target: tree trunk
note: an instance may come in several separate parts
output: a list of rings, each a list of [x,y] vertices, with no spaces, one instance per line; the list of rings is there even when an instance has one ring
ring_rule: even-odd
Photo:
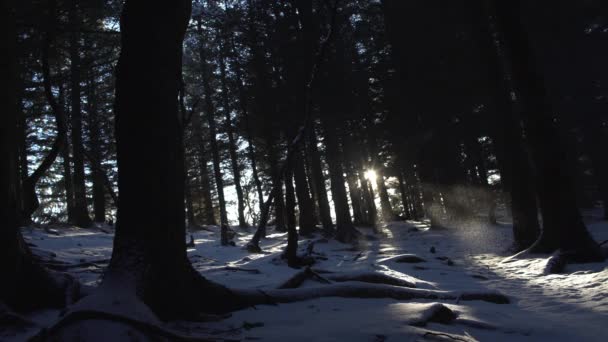
[[[333,224],[330,213],[330,209],[325,182],[323,174],[320,156],[317,145],[318,144],[317,137],[314,127],[311,127],[309,131],[309,140],[307,145],[311,162],[310,164],[311,168],[312,183],[316,189],[316,194],[319,210],[319,214],[325,234],[329,235],[333,234]]]
[[[70,43],[69,52],[70,56],[71,110],[71,131],[74,173],[73,174],[74,202],[74,224],[81,227],[87,227],[92,224],[87,208],[86,187],[85,182],[84,159],[82,132],[81,92],[80,43],[80,27],[77,0],[72,0],[70,5],[69,14],[69,25],[71,29],[70,36]]]
[[[299,215],[299,231],[301,235],[308,236],[314,232],[315,228],[313,203],[310,196],[304,163],[304,157],[300,148],[297,148],[294,152],[293,162],[296,193],[298,203]]]
[[[73,185],[72,170],[70,152],[70,145],[68,140],[66,139],[61,152],[62,156],[64,189],[65,187],[66,197],[67,221],[69,223],[74,223],[74,198]],[[59,90],[58,105],[65,108],[64,96],[63,87],[60,85]],[[62,128],[67,132],[67,127]]]
[[[347,166],[346,175],[346,179],[349,191],[350,198],[353,210],[353,223],[355,226],[359,225],[366,224],[365,215],[363,211],[362,194],[361,195],[362,190],[359,186],[357,176],[352,163],[347,161],[346,168]]]
[[[17,30],[14,12],[16,5],[11,1],[1,1],[0,6],[0,43],[3,47],[3,52],[0,57],[0,92],[0,153],[3,157],[3,161],[0,165],[0,279],[0,303],[4,303],[14,310],[31,310],[44,307],[63,307],[65,297],[64,292],[57,280],[36,262],[22,236],[19,228],[20,220],[19,206],[17,202],[18,178],[18,165],[16,157],[18,149],[18,134],[16,130],[18,123],[17,90],[17,60],[18,56],[17,45]]]
[[[213,95],[213,90],[211,87],[211,72],[209,68],[209,62],[207,58],[205,48],[202,42],[200,42],[199,52],[200,56],[201,69],[205,100],[205,108],[209,130],[213,169],[219,204],[221,233],[221,245],[228,245],[229,241],[228,234],[228,223],[225,198],[224,193],[224,185],[221,167],[221,161],[219,148],[216,133],[215,108],[212,97]],[[198,31],[202,38],[201,23],[199,19],[198,24]]]
[[[252,130],[249,120],[249,112],[247,102],[247,95],[243,83],[240,66],[236,64],[235,70],[237,85],[239,96],[239,102],[245,126],[247,145],[247,153],[251,166],[252,177],[255,185],[258,198],[260,213],[263,211],[264,199],[261,181],[259,177],[257,163],[257,159],[255,151],[254,142],[251,130]]]
[[[274,146],[274,139],[268,139],[269,153],[269,161],[272,175],[273,189],[277,189],[274,195],[275,223],[275,230],[283,232],[287,229],[285,222],[285,204],[282,183],[283,185],[282,177],[280,173],[280,168],[278,164],[278,152]]]
[[[326,159],[329,169],[332,197],[336,218],[336,238],[342,242],[351,242],[357,238],[357,232],[352,224],[345,185],[344,174],[340,156],[340,150],[335,127],[335,122],[327,115],[322,117],[322,123],[324,127],[326,151]]]
[[[234,130],[232,122],[231,113],[229,102],[226,75],[225,53],[219,58],[220,64],[222,95],[222,103],[225,116],[225,127],[228,138],[229,144],[228,144],[233,176],[237,197],[237,207],[239,227],[248,227],[244,213],[245,208],[243,190],[242,191],[240,171],[239,168],[237,151],[236,140],[234,136]],[[224,50],[223,43],[220,49]]]
[[[57,135],[51,149],[38,166],[22,183],[23,193],[23,207],[22,220],[27,222],[31,221],[31,215],[36,211],[39,206],[39,201],[36,192],[36,186],[38,182],[51,166],[60,152],[67,139],[67,134],[64,109],[57,103],[52,92],[51,76],[49,58],[51,47],[55,37],[56,4],[54,0],[49,2],[47,29],[42,43],[41,55],[43,84],[45,96],[52,110],[54,116],[57,129]]]
[[[201,312],[214,312],[230,307],[232,295],[225,288],[207,281],[192,267],[186,255],[184,198],[184,170],[182,129],[178,113],[178,94],[180,86],[182,42],[189,18],[191,2],[186,0],[148,3],[127,0],[124,5],[121,20],[121,52],[116,71],[116,131],[120,199],[112,259],[98,291],[119,291],[135,295],[163,319],[193,317]],[[112,286],[119,281],[120,287]]]
[[[87,88],[87,101],[88,123],[90,142],[90,155],[92,160],[88,160],[92,166],[91,168],[93,188],[93,196],[94,222],[103,223],[106,219],[106,208],[105,177],[101,164],[103,159],[101,147],[102,143],[100,137],[100,119],[97,108],[96,87],[94,78],[89,76]]]
[[[199,115],[194,114],[192,121],[193,133],[197,142],[197,147],[199,167],[200,177],[200,184],[201,198],[203,203],[202,208],[203,224],[212,225],[217,225],[211,192],[211,187],[207,162],[207,155],[205,143],[202,130],[202,123]]]
[[[293,182],[293,173],[291,165],[288,164],[284,181],[285,181],[285,209],[288,237],[288,241],[285,252],[285,257],[289,266],[293,267],[297,266],[298,233],[296,229],[295,212],[295,207],[296,203]]]
[[[403,207],[403,213],[404,217],[407,221],[412,219],[412,215],[411,215],[409,202],[408,195],[407,186],[404,180],[405,179],[403,170],[397,170],[397,176],[399,184],[399,188]]]
[[[544,83],[544,78],[536,64],[533,51],[521,21],[520,1],[505,3],[498,1],[489,1],[491,8],[491,14],[496,14],[496,25],[500,43],[504,54],[499,54],[508,66],[510,79],[514,86],[521,112],[513,111],[512,115],[523,121],[526,132],[526,140],[535,171],[535,178],[543,220],[543,228],[539,238],[529,250],[533,252],[552,252],[559,249],[573,253],[577,261],[591,261],[604,260],[598,244],[592,239],[588,232],[577,207],[571,178],[561,161],[566,159],[556,130]]]

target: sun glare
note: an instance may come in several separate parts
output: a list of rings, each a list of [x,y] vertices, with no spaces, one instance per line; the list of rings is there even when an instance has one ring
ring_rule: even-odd
[[[377,175],[375,171],[370,169],[370,170],[365,171],[364,177],[368,180],[373,183],[376,181]]]

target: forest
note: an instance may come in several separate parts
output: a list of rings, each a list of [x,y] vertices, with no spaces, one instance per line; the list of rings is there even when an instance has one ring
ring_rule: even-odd
[[[604,341],[608,332],[608,77],[608,6],[603,0],[484,0],[462,1],[417,0],[0,0],[0,341],[507,341]]]

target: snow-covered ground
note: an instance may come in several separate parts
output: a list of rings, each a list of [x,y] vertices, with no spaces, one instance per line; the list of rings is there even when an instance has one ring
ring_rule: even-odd
[[[394,222],[382,228],[382,235],[373,237],[370,229],[359,228],[368,238],[357,248],[319,237],[300,241],[300,248],[303,253],[309,242],[315,240],[314,252],[318,259],[313,269],[344,273],[367,271],[379,272],[413,282],[418,288],[443,290],[498,291],[510,297],[512,304],[495,304],[479,301],[440,301],[459,315],[450,324],[430,323],[425,326],[419,324],[432,308],[434,301],[426,300],[401,301],[389,299],[324,298],[274,306],[260,306],[233,313],[229,318],[218,322],[199,324],[173,323],[176,329],[209,334],[237,340],[292,341],[424,341],[428,340],[501,341],[605,341],[608,335],[608,263],[569,265],[563,275],[541,275],[547,258],[524,259],[506,262],[503,252],[511,242],[510,225],[489,226],[476,223],[453,229],[435,231],[418,222]],[[287,241],[284,233],[271,234],[261,243],[266,254],[250,254],[241,247],[220,247],[218,228],[194,233],[195,247],[188,250],[192,262],[204,276],[231,287],[265,289],[274,288],[299,271],[290,268],[279,258]],[[41,229],[25,228],[24,234],[27,241],[35,246],[35,252],[57,260],[79,265],[69,270],[85,284],[96,284],[111,253],[113,233],[107,227],[100,229],[57,228],[58,235]],[[589,228],[598,242],[608,240],[608,226],[604,220],[589,222]],[[393,256],[412,253],[427,261],[418,263],[396,263]],[[47,324],[57,312],[47,312],[31,316],[42,324]],[[249,239],[252,232],[239,231],[237,246],[243,246]],[[323,286],[308,279],[303,286]]]

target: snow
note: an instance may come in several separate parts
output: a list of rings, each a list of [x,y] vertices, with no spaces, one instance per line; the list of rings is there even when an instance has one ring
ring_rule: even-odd
[[[501,292],[511,299],[511,304],[494,304],[480,301],[363,299],[329,297],[273,306],[259,306],[235,312],[229,318],[216,322],[198,323],[172,322],[171,326],[183,332],[203,332],[225,338],[276,341],[362,341],[412,341],[449,339],[444,333],[468,341],[604,341],[608,328],[608,263],[568,265],[564,274],[541,275],[548,256],[528,259],[516,259],[506,262],[504,251],[511,243],[511,227],[507,224],[492,226],[473,222],[457,228],[434,231],[421,222],[393,222],[382,228],[382,235],[375,237],[370,229],[360,228],[366,237],[358,248],[318,237],[300,240],[300,250],[303,254],[309,242],[315,241],[314,250],[318,262],[312,267],[319,272],[358,273],[380,272],[413,283],[417,288],[448,291]],[[206,277],[231,287],[266,290],[275,288],[299,271],[288,267],[280,257],[286,242],[285,233],[274,233],[262,240],[263,254],[250,254],[241,247],[222,247],[219,243],[219,227],[209,227],[211,231],[192,232],[196,246],[187,250],[195,267]],[[35,252],[57,260],[83,266],[71,268],[70,272],[84,284],[95,285],[102,273],[102,267],[111,254],[113,234],[110,226],[90,229],[58,228],[59,236],[37,228],[25,228],[23,232],[27,242],[35,244]],[[440,303],[458,315],[451,323],[424,322],[440,307]],[[587,225],[597,241],[608,240],[608,223],[593,218]],[[46,311],[33,314],[28,318],[42,325],[49,323],[58,313]],[[237,229],[237,246],[245,246],[254,231]],[[415,255],[426,261],[416,263],[397,262],[402,255]],[[308,279],[302,286],[312,288],[326,286]]]

